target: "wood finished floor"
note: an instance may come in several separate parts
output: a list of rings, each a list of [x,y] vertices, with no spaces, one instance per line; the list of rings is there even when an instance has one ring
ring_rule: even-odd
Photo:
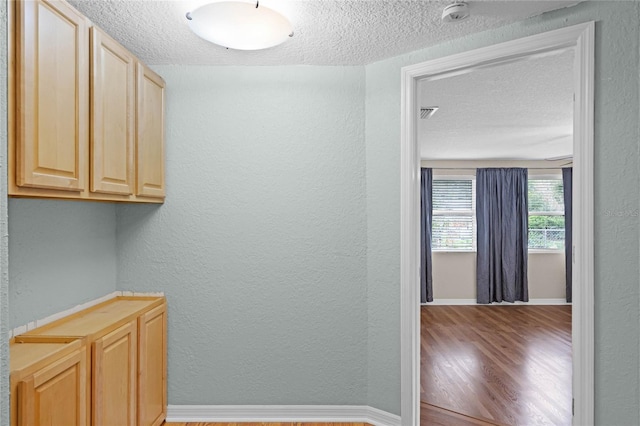
[[[449,410],[439,407],[434,406],[424,402],[421,402],[420,413],[420,425],[425,426],[503,426],[496,423],[487,421],[469,416]]]
[[[426,403],[476,418],[469,421],[487,421],[483,423],[439,423],[426,417],[422,403],[421,425],[462,425],[489,424],[514,425],[551,425],[558,426],[571,425],[571,306],[518,306],[422,306],[421,314],[421,400]]]
[[[163,426],[372,426],[366,423],[310,423],[290,422],[286,423],[272,422],[264,422],[242,423],[209,423],[198,422],[194,423],[163,423]]]

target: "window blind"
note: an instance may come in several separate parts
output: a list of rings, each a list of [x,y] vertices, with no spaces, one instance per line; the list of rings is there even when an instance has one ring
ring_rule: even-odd
[[[434,180],[432,192],[433,202],[433,210],[456,211],[469,211],[473,209],[472,180]]]
[[[437,250],[474,250],[475,228],[473,184],[473,179],[461,179],[459,180],[434,180],[432,194],[433,211],[432,224],[432,249]]]

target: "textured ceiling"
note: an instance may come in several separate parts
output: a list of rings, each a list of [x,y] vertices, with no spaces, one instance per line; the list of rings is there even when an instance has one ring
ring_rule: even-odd
[[[475,70],[469,73],[432,81],[419,82],[419,102],[422,107],[436,106],[440,108],[431,118],[419,121],[419,134],[422,158],[432,160],[509,159],[535,160],[571,156],[573,148],[572,128],[573,124],[573,49],[541,57]]]
[[[501,26],[552,10],[576,4],[576,1],[477,1],[468,3],[472,16],[462,22],[445,24],[441,20],[442,9],[452,1],[338,0],[260,0],[260,4],[279,11],[289,18],[293,25],[295,36],[281,45],[266,50],[249,52],[229,50],[204,41],[190,31],[184,14],[212,0],[157,1],[151,0],[71,0],[72,4],[147,64],[267,65],[359,65],[366,64],[469,34]]]

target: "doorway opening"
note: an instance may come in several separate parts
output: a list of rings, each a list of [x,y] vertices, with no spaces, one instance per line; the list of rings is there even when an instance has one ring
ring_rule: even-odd
[[[571,181],[573,146],[573,48],[567,48],[446,77],[419,80],[417,100],[422,113],[426,105],[437,105],[437,114],[418,120],[422,180],[421,185],[421,315],[421,424],[433,424],[443,416],[430,414],[436,406],[492,424],[548,424],[570,426],[572,417],[571,290],[571,260],[565,247],[571,245]],[[515,191],[496,192],[489,190],[515,181],[520,183]]]
[[[573,110],[573,239],[572,243],[573,267],[572,277],[573,307],[571,331],[572,337],[572,391],[574,409],[573,424],[593,424],[593,163],[593,97],[594,23],[590,22],[508,42],[403,68],[402,75],[401,228],[401,326],[402,424],[419,424],[420,394],[419,372],[420,364],[420,304],[419,285],[420,263],[419,225],[420,153],[418,139],[418,121],[420,117],[418,98],[418,83],[424,80],[442,78],[488,67],[547,56],[553,52],[571,49],[574,55],[573,78],[575,99]]]

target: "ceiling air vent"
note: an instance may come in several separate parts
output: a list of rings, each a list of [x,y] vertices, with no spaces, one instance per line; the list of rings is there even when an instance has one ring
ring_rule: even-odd
[[[421,107],[420,110],[420,118],[423,119],[427,119],[431,117],[440,108],[438,107]]]

